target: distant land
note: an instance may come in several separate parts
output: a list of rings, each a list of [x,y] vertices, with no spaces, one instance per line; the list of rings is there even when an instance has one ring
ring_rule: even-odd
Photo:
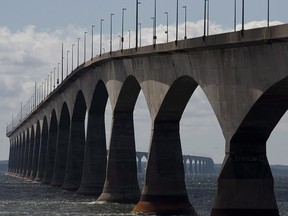
[[[270,166],[272,171],[272,172],[274,176],[288,176],[288,166],[286,165],[272,165]],[[4,161],[0,161],[0,171],[7,171],[8,169],[8,160],[2,160]],[[222,164],[215,164],[215,174],[218,174],[221,168]],[[143,165],[145,165],[144,163]]]

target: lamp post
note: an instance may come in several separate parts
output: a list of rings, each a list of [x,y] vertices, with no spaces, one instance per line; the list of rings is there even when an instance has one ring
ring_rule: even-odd
[[[157,16],[156,17],[157,5],[156,0],[154,0],[154,17],[153,22],[154,20],[153,25],[153,45],[156,45],[157,35],[156,34],[156,30]]]
[[[100,57],[102,54],[102,27],[104,19],[101,19],[100,22]]]
[[[270,20],[270,0],[267,0],[267,27],[271,26],[270,25],[270,22],[269,24]]]
[[[135,30],[136,34],[136,50],[138,47],[138,30],[139,22],[138,21],[139,13],[138,8],[139,10],[138,5],[142,3],[138,1],[140,0],[136,0],[136,32]]]
[[[121,42],[122,38],[119,34],[118,36],[119,40],[119,50],[121,50]]]
[[[72,53],[71,66],[71,71],[73,71],[73,66],[74,68],[73,62],[74,64],[74,48],[75,44],[72,44],[72,50],[71,48],[72,52],[71,55]],[[93,44],[93,43],[92,42],[92,44]],[[93,55],[92,54],[92,56],[93,56]]]
[[[204,0],[204,38],[206,35],[206,22],[207,14],[206,16],[207,12],[207,0]]]
[[[209,25],[210,21],[208,20],[210,20],[209,15],[210,17],[210,5],[209,0],[207,0],[207,35],[209,35]]]
[[[55,89],[56,84],[55,86],[56,82],[55,81],[56,81],[55,77],[56,71],[56,67],[54,67],[54,89]]]
[[[91,35],[91,61],[93,59],[93,37],[94,35],[93,35],[93,30],[95,26],[94,25],[92,25],[92,32],[91,33],[92,35]],[[73,49],[72,49],[72,58],[73,58]],[[73,67],[72,68],[73,68]],[[73,70],[73,69],[72,69]]]
[[[166,31],[165,31],[167,38],[167,44],[168,42],[168,12],[163,13],[166,14]]]
[[[183,6],[184,10],[185,24],[185,30],[184,39],[187,39],[187,6]]]
[[[128,30],[128,34],[129,44],[129,50],[130,48],[131,38],[131,34],[130,30]]]
[[[236,31],[236,24],[237,20],[236,22],[237,17],[236,19],[237,13],[237,11],[236,0],[234,0],[234,31]]]
[[[179,8],[178,9],[179,5],[179,0],[177,0],[176,11],[176,43],[177,45],[178,37],[178,16],[179,10],[178,12]],[[203,0],[205,1],[207,0]]]
[[[110,15],[110,55],[112,51],[112,41],[113,27],[113,18],[114,14],[112,12]]]
[[[142,30],[141,25],[143,24],[139,23],[139,28],[140,32],[138,33],[140,33],[139,37],[140,35],[139,39],[140,39],[139,43],[140,47],[141,47],[142,38],[141,40],[142,34]]]
[[[154,24],[155,20],[154,22],[155,18],[153,17],[151,17],[152,21],[153,29],[152,35],[153,35],[152,39],[153,37],[153,45],[155,45],[155,44],[154,35],[155,37],[154,32]]]
[[[123,36],[124,32],[124,12],[126,9],[127,8],[122,8],[122,30],[121,45],[121,50],[123,50],[124,42],[124,34]]]
[[[80,45],[79,44],[80,38],[78,38],[77,43],[77,68],[79,65],[79,47]]]
[[[59,83],[59,67],[60,63],[58,63],[57,66],[57,86]]]
[[[86,40],[87,32],[84,32],[84,64],[86,61]]]
[[[52,79],[53,71],[51,71],[50,82],[50,92],[54,91],[52,89]]]
[[[68,67],[69,53],[71,51],[67,50],[67,64],[66,77],[68,76]]]
[[[62,51],[61,64],[61,82],[63,82],[63,76],[64,64],[63,66],[64,61],[63,63],[64,57],[63,44],[62,42]]]
[[[244,4],[244,0],[242,0],[242,36],[244,32],[244,19],[245,21],[244,15],[244,11],[245,5]]]

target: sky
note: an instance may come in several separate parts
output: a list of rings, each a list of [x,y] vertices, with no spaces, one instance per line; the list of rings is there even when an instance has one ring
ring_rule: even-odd
[[[80,62],[83,63],[83,44],[84,32],[87,32],[87,56],[91,55],[92,24],[94,27],[94,54],[99,54],[99,44],[100,20],[103,19],[103,52],[109,51],[110,14],[113,13],[113,50],[117,50],[119,46],[119,36],[121,32],[122,9],[126,8],[124,15],[124,35],[125,39],[124,48],[128,48],[129,29],[131,46],[135,46],[135,0],[52,0],[48,1],[40,0],[10,0],[1,2],[0,13],[0,137],[0,160],[8,159],[9,153],[9,141],[6,136],[6,126],[20,110],[21,102],[25,104],[33,93],[35,82],[40,86],[50,72],[54,70],[61,58],[61,43],[64,43],[65,57],[66,61],[66,51],[71,50],[72,44],[77,44],[77,38],[80,38]],[[182,117],[180,130],[183,154],[198,155],[212,157],[216,163],[220,163],[224,160],[225,142],[222,132],[212,109],[207,99],[201,89],[197,88],[186,107]],[[203,22],[204,0],[179,0],[179,38],[184,38],[184,10],[183,6],[187,6],[187,38],[203,36]],[[210,0],[209,27],[209,33],[214,34],[232,31],[234,20],[234,0]],[[288,133],[288,115],[285,115],[273,131],[267,143],[267,153],[270,164],[281,164],[288,165],[288,145],[285,141]],[[151,131],[151,123],[147,105],[141,92],[137,101],[134,112],[136,144],[136,149],[140,151],[148,151]],[[175,40],[176,4],[176,0],[157,0],[157,43],[164,43],[166,39],[166,16],[163,12],[168,12],[169,27],[168,31],[169,41]],[[245,29],[260,27],[267,25],[267,0],[251,0],[245,2]],[[139,0],[139,21],[141,25],[141,40],[142,46],[152,44],[152,18],[154,14],[154,0]],[[271,25],[275,25],[288,22],[287,10],[288,0],[270,0],[270,17]],[[111,109],[109,103],[106,109],[106,122],[107,140],[109,141],[111,122]],[[237,0],[237,30],[241,28],[241,0]]]

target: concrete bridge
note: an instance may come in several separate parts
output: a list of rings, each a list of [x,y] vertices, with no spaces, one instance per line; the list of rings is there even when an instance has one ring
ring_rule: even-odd
[[[274,183],[266,153],[266,142],[272,131],[288,108],[288,25],[270,27],[216,35],[126,50],[104,54],[84,63],[75,70],[28,115],[19,124],[16,120],[8,127],[7,134],[11,143],[9,173],[24,176],[69,190],[77,190],[81,193],[92,193],[99,196],[98,201],[127,203],[136,202],[134,212],[178,213],[196,215],[195,211],[188,198],[184,181],[184,170],[179,129],[179,124],[184,108],[197,86],[201,87],[208,99],[220,124],[226,143],[226,154],[218,181],[218,188],[211,213],[212,216],[241,215],[279,215],[274,193]],[[141,193],[138,186],[133,119],[133,110],[140,90],[142,90],[149,108],[152,126],[149,156],[144,187]],[[104,113],[108,98],[113,112],[113,118],[109,149],[108,162],[106,158],[106,146],[104,120]],[[85,131],[84,121],[87,110],[88,114],[87,138],[85,143]]]

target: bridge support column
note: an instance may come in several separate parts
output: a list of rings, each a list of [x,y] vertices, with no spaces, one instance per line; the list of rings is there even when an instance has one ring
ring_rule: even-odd
[[[41,135],[41,140],[39,152],[38,167],[38,168],[36,176],[35,181],[39,181],[38,182],[42,181],[44,173],[45,165],[46,155],[47,149],[48,135],[48,131],[46,131],[47,127],[45,127]]]
[[[143,173],[142,164],[142,159],[141,161],[142,157],[138,156],[140,157],[137,157],[138,161],[137,159],[137,167],[138,173]]]
[[[107,161],[106,136],[105,138],[105,117],[104,113],[105,109],[103,109],[103,113],[99,114],[100,113],[90,113],[88,118],[87,139],[85,148],[85,152],[83,170],[83,174],[80,187],[78,190],[78,193],[83,194],[87,194],[99,196],[102,192],[105,180]]]
[[[133,212],[138,212],[162,214],[174,214],[197,215],[189,200],[186,189],[181,146],[179,130],[179,121],[159,121],[154,122],[152,139],[150,149],[145,182],[140,201],[133,210]]]
[[[102,194],[98,199],[98,201],[116,202],[123,203],[135,203],[139,201],[140,193],[137,176],[135,141],[134,134],[133,115],[133,111],[123,112],[114,112],[110,145],[109,152],[109,156],[107,170],[106,179]]]
[[[250,143],[250,147],[240,148],[236,151],[234,150],[229,153],[226,153],[226,155],[222,170],[218,179],[218,188],[212,211],[211,216],[231,216],[229,215],[238,216],[248,215],[259,216],[279,216],[279,214],[274,193],[274,181],[266,155],[266,150],[256,145]]]

